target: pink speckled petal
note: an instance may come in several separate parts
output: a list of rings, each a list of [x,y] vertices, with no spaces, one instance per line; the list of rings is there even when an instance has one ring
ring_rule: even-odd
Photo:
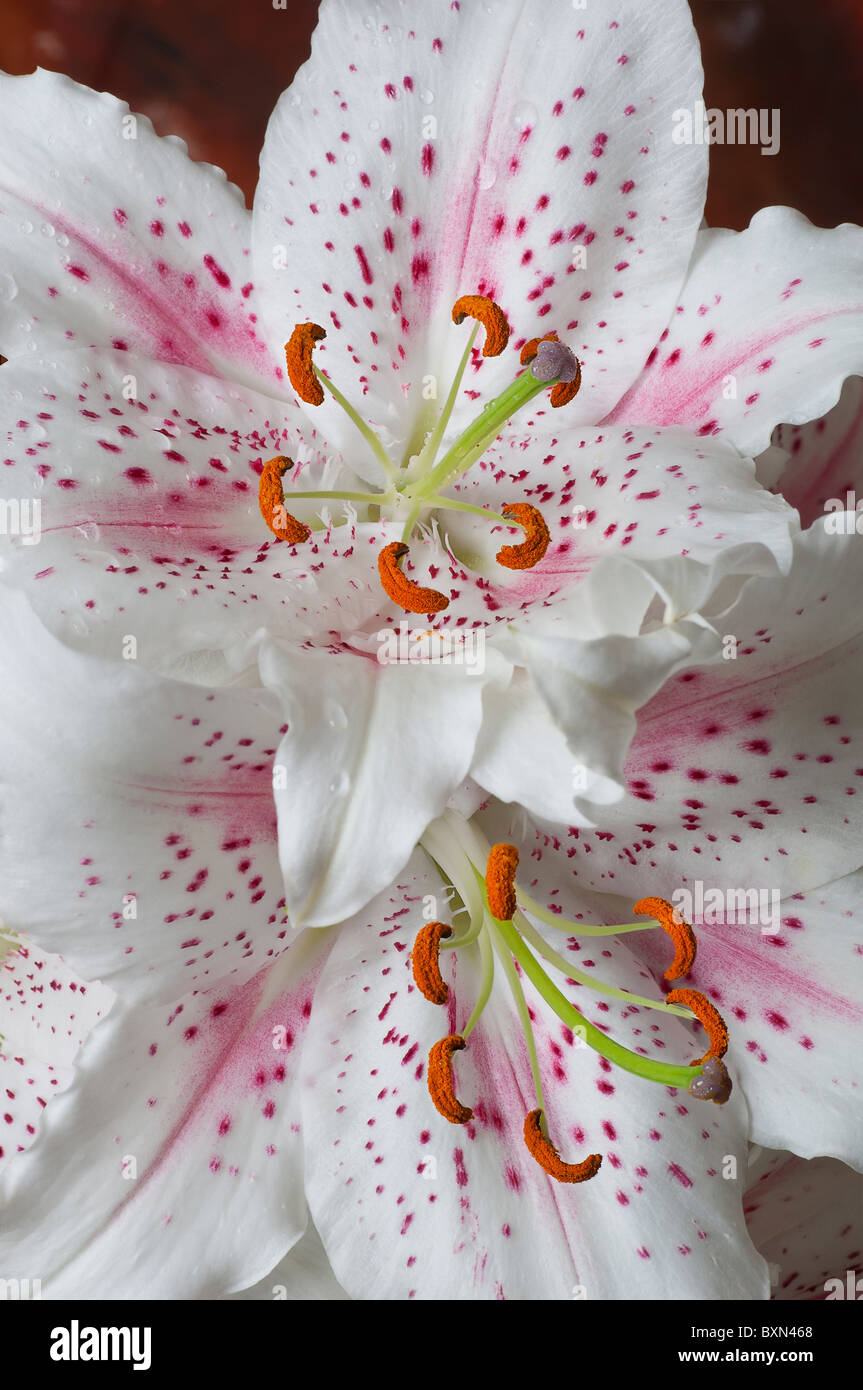
[[[459,499],[498,512],[506,501],[525,499],[542,511],[553,540],[541,563],[527,571],[506,572],[494,559],[497,549],[514,535],[498,523],[454,512],[440,513],[440,528],[450,545],[449,579],[459,596],[459,613],[469,611],[476,622],[508,623],[561,598],[586,575],[601,556],[624,557],[639,562],[686,556],[708,565],[735,545],[767,546],[784,572],[791,561],[791,536],[799,523],[788,505],[759,485],[753,463],[722,440],[697,439],[686,429],[621,429],[581,430],[564,426],[539,449],[528,427],[519,424],[491,446],[454,492]],[[457,562],[461,555],[472,556],[473,572]]]
[[[279,827],[279,849],[291,921],[296,925],[323,926],[345,919],[363,907],[404,866],[427,824],[443,812],[448,800],[467,775],[482,717],[483,691],[490,682],[507,683],[510,667],[497,653],[487,651],[485,670],[472,673],[463,665],[401,663],[379,664],[373,655],[298,652],[279,642],[269,642],[261,649],[260,668],[264,683],[280,697],[288,726],[275,757],[274,781]]]
[[[137,637],[140,664],[161,670],[190,652],[217,651],[263,626],[297,627],[296,613],[309,594],[306,576],[316,559],[317,540],[300,551],[275,540],[259,513],[258,489],[261,464],[280,452],[293,457],[299,468],[285,488],[356,487],[354,475],[297,435],[298,412],[258,393],[188,369],[168,366],[136,356],[75,350],[7,363],[0,378],[0,494],[22,518],[40,504],[40,534],[0,536],[4,580],[27,591],[44,622],[69,645],[120,660],[127,634]],[[318,503],[303,502],[296,510],[313,519]],[[377,576],[370,556],[368,574]]]
[[[571,869],[584,885],[638,899],[650,878],[653,892],[669,899],[674,888],[699,878],[708,885],[761,886],[787,894],[806,890],[855,870],[860,864],[858,797],[863,786],[863,762],[857,749],[861,735],[860,687],[863,671],[860,610],[849,598],[863,584],[863,551],[856,537],[830,536],[820,524],[794,539],[795,562],[789,576],[751,578],[735,605],[711,618],[720,637],[737,640],[736,657],[679,672],[639,713],[637,732],[626,763],[629,797],[597,818],[597,832],[572,837]]]
[[[824,414],[837,400],[845,376],[863,370],[863,230],[846,223],[833,230],[819,229],[792,209],[777,207],[760,210],[746,231],[704,230],[699,235],[694,256],[674,314],[640,376],[609,419],[635,423],[686,424],[706,435],[723,433],[745,453],[756,455],[768,446],[773,428],[781,422],[802,423]]]
[[[825,515],[827,502],[836,511],[836,501],[854,511],[858,500],[863,501],[863,378],[851,377],[845,382],[839,401],[825,416],[801,426],[781,425],[774,434],[774,446],[786,452],[787,462],[778,477],[775,489],[800,511],[802,524],[808,525]],[[858,511],[853,524],[863,529],[863,521]],[[841,514],[834,524],[844,527],[848,524]]]
[[[636,565],[603,558],[571,597],[554,607],[526,618],[502,647],[521,666],[507,690],[491,690],[485,700],[483,723],[470,773],[480,785],[504,801],[515,801],[537,815],[582,825],[592,824],[600,806],[619,800],[625,791],[624,760],[636,727],[636,710],[654,695],[674,671],[717,653],[719,644],[711,629],[689,619],[657,625],[646,621],[658,595],[656,585]]]
[[[215,1297],[258,1282],[300,1237],[306,1225],[299,1101],[294,1083],[318,973],[331,941],[321,932],[294,944],[287,957],[247,981],[157,1006],[125,1007],[119,1002],[81,1050],[75,1086],[48,1108],[38,1142],[8,1169],[1,1187],[5,1217],[0,1242],[0,1275],[30,1268],[42,1278],[44,1297],[182,1299]]]
[[[169,998],[228,977],[241,983],[284,950],[287,933],[282,879],[277,859],[271,765],[284,725],[274,696],[259,689],[210,689],[151,676],[131,662],[108,662],[71,652],[43,630],[21,595],[0,592],[0,649],[5,677],[0,687],[0,791],[3,795],[0,846],[0,911],[9,927],[29,935],[48,951],[59,952],[87,979],[101,979],[128,996]]]
[[[546,1177],[524,1149],[523,1118],[535,1105],[528,1061],[502,974],[483,1018],[456,1062],[458,1095],[475,1113],[468,1126],[451,1126],[433,1107],[424,1082],[428,1048],[439,1038],[465,1024],[478,984],[469,952],[447,954],[442,965],[451,987],[447,1008],[435,1008],[414,988],[407,957],[423,918],[423,895],[441,893],[438,876],[424,873],[418,855],[408,874],[342,931],[322,973],[303,1057],[303,1107],[309,1205],[338,1279],[353,1297],[393,1299],[594,1299],[626,1297],[708,1298],[764,1297],[768,1286],[763,1266],[745,1235],[740,1185],[721,1178],[724,1155],[735,1154],[745,1164],[745,1106],[738,1092],[724,1108],[701,1105],[682,1093],[612,1070],[562,1026],[531,992],[551,1132],[566,1158],[605,1154],[597,1177],[577,1187],[562,1187]],[[681,1021],[605,1002],[582,989],[576,1003],[627,1044],[682,1061],[696,1054],[693,1036]],[[602,959],[603,975],[640,992],[658,987],[624,950]]]
[[[35,1142],[47,1104],[71,1085],[74,1076],[73,1063],[80,1046],[97,1022],[110,1008],[114,995],[100,983],[91,984],[77,977],[60,957],[45,954],[31,942],[20,939],[0,961],[0,1171]],[[0,939],[0,951],[7,947],[6,939]]]
[[[258,296],[252,284],[249,251],[250,219],[241,194],[218,169],[190,161],[182,140],[157,138],[147,117],[130,115],[128,105],[105,93],[96,93],[56,73],[40,70],[29,76],[0,75],[0,115],[4,136],[0,167],[0,351],[11,358],[70,345],[125,346],[133,352],[211,372],[281,395],[283,365],[260,334]]]
[[[759,925],[695,925],[700,947],[690,982],[727,1011],[732,1040],[730,1056],[752,1111],[751,1138],[768,1147],[789,1147],[805,1158],[827,1153],[863,1170],[863,1086],[860,1081],[859,1040],[863,1023],[863,870],[806,893],[785,896],[777,906],[777,932],[767,935]]]
[[[82,1043],[96,1024],[108,1011],[113,998],[112,992],[100,982],[90,983],[74,973],[61,957],[46,953],[23,937],[0,962],[0,1003],[2,1007],[2,1030],[7,1052],[23,1050],[31,1057],[55,1064],[71,1065]]]
[[[646,8],[636,0],[584,12],[565,0],[500,0],[492,7],[433,0],[408,12],[395,0],[358,8],[348,0],[326,0],[310,59],[282,98],[268,128],[254,213],[255,271],[266,292],[264,313],[272,338],[309,318],[328,330],[317,362],[389,433],[395,447],[415,449],[430,425],[429,377],[435,377],[442,400],[467,336],[450,322],[450,307],[462,293],[486,293],[502,304],[515,335],[500,359],[476,360],[454,417],[454,426],[475,412],[474,391],[494,392],[518,370],[516,346],[555,327],[584,361],[584,384],[573,410],[577,419],[600,419],[632,382],[672,310],[694,242],[704,198],[707,148],[672,143],[672,112],[695,101],[702,85],[697,46],[687,6],[672,0]],[[344,443],[345,422],[328,402],[318,413],[334,439]]]
[[[833,1159],[821,1157],[807,1161],[786,1152],[754,1152],[749,1172],[751,1183],[744,1200],[749,1234],[771,1268],[771,1296],[778,1301],[860,1300],[863,1285],[863,1249],[863,1176]]]

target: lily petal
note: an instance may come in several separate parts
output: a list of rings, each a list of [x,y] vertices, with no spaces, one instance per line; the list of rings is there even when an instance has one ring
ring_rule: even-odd
[[[280,368],[258,332],[260,307],[249,269],[250,218],[239,189],[229,183],[220,169],[192,162],[181,139],[156,137],[149,120],[109,94],[94,92],[61,75],[41,69],[29,76],[0,75],[0,115],[4,136],[0,165],[0,242],[4,272],[0,284],[0,348],[7,357],[27,355],[33,346],[46,353],[69,345],[124,346],[136,353],[223,376],[280,395]]]
[[[582,835],[572,865],[581,883],[636,898],[643,896],[645,873],[670,890],[701,879],[706,886],[763,885],[788,896],[857,870],[861,858],[854,806],[863,772],[852,749],[860,723],[861,619],[848,597],[863,583],[863,552],[855,537],[827,535],[822,522],[794,538],[794,564],[788,577],[753,576],[729,610],[709,616],[730,658],[679,672],[641,711],[626,766],[630,796],[601,816],[601,839]]]
[[[800,426],[782,425],[775,432],[774,447],[784,453],[786,463],[777,478],[776,489],[799,511],[803,525],[809,525],[824,515],[828,502],[855,510],[858,489],[863,500],[863,378],[856,376],[845,381],[839,401],[825,416]]]
[[[106,662],[68,651],[41,627],[21,594],[0,591],[0,659],[6,674],[0,688],[0,752],[2,807],[0,846],[0,910],[9,926],[28,934],[47,950],[61,953],[85,979],[99,979],[129,996],[167,999],[230,976],[242,983],[285,948],[283,883],[277,860],[271,766],[283,724],[274,697],[262,690],[212,690],[153,677],[129,662]]]
[[[276,640],[262,645],[260,660],[261,679],[281,698],[288,727],[276,754],[274,780],[279,826],[279,849],[290,917],[294,925],[322,926],[348,918],[368,901],[403,868],[427,824],[443,812],[449,798],[467,775],[482,716],[483,689],[489,681],[508,681],[510,666],[490,651],[484,673],[471,674],[463,667],[440,665],[380,664],[372,658],[294,651]]]
[[[293,946],[289,957],[240,986],[189,995],[171,1005],[130,1008],[118,1003],[81,1050],[77,1084],[50,1107],[38,1142],[9,1168],[0,1188],[5,1210],[0,1246],[0,1273],[30,1268],[42,1278],[43,1294],[53,1298],[78,1297],[83,1288],[91,1298],[208,1298],[250,1286],[265,1276],[302,1234],[306,1225],[298,1096],[293,1086],[316,979],[330,944],[325,933],[315,933]]]
[[[254,212],[255,266],[271,335],[287,335],[293,323],[311,318],[329,331],[318,363],[349,396],[362,391],[364,412],[409,450],[430,426],[426,388],[432,373],[442,398],[465,343],[450,321],[450,308],[461,294],[478,292],[499,300],[521,343],[553,326],[572,332],[574,349],[586,358],[585,386],[573,408],[578,418],[600,419],[633,380],[671,311],[693,246],[705,194],[706,149],[672,144],[672,112],[698,98],[702,74],[688,8],[677,0],[652,5],[649,19],[636,0],[620,0],[612,22],[575,10],[568,0],[499,0],[494,9],[432,0],[409,14],[398,0],[384,0],[364,15],[346,0],[323,3],[311,57],[277,107],[267,133]],[[511,353],[482,365],[484,390],[512,377],[516,360]],[[346,444],[345,420],[329,402],[319,410],[330,439]],[[462,422],[473,402],[464,393],[452,423]]]
[[[0,378],[0,415],[6,466],[0,470],[0,492],[22,532],[3,541],[3,578],[29,594],[44,621],[70,645],[120,660],[128,633],[136,637],[141,664],[158,670],[199,649],[218,651],[265,623],[286,623],[297,602],[281,575],[290,569],[290,547],[274,543],[259,514],[258,487],[262,462],[276,454],[291,454],[303,474],[315,480],[300,487],[333,487],[332,475],[342,473],[338,459],[329,464],[296,436],[297,412],[256,392],[195,372],[128,355],[77,350],[7,363]],[[39,529],[27,536],[23,523],[32,528],[35,505],[39,505]]]
[[[787,1152],[759,1152],[752,1156],[751,1176],[755,1178],[745,1197],[747,1224],[753,1240],[770,1265],[773,1298],[779,1301],[860,1298],[858,1281],[863,1270],[863,1176],[831,1158],[817,1158],[807,1161]]]
[[[837,400],[845,376],[863,371],[863,291],[863,229],[846,223],[830,231],[813,226],[803,215],[782,206],[760,210],[744,232],[708,229],[699,233],[695,252],[676,311],[642,373],[609,418],[629,422],[689,425],[705,436],[722,433],[744,453],[754,455],[767,448],[773,428],[781,422],[798,424],[824,414]]]

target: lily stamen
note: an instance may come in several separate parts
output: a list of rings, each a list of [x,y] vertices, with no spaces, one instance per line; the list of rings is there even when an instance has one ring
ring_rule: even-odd
[[[458,299],[452,309],[452,318],[454,323],[459,325],[469,316],[481,323],[485,331],[485,340],[483,350],[483,357],[491,357],[500,355],[506,347],[510,336],[510,329],[504,313],[496,303],[488,297],[477,295],[465,295]]]
[[[408,554],[408,545],[394,541],[385,547],[378,556],[378,567],[381,584],[388,596],[406,611],[427,614],[443,611],[449,606],[449,600],[437,590],[421,586],[403,575],[398,562]]]
[[[286,365],[290,382],[299,397],[308,404],[320,406],[324,399],[324,391],[315,371],[312,358],[313,351],[316,344],[326,338],[326,330],[311,321],[295,326],[288,342],[285,346]]]
[[[485,882],[489,911],[497,921],[511,921],[516,911],[515,876],[519,861],[518,849],[511,844],[501,843],[493,846],[488,855],[485,877]]]
[[[526,503],[505,504],[503,511],[504,515],[523,527],[526,533],[524,541],[517,545],[506,545],[497,552],[496,559],[501,565],[513,569],[525,569],[534,567],[544,556],[550,543],[550,534],[546,523],[538,509]]]
[[[577,1163],[564,1162],[542,1128],[543,1111],[539,1107],[528,1114],[524,1123],[524,1141],[533,1158],[550,1176],[563,1183],[577,1183],[588,1180],[596,1175],[602,1163],[602,1155],[594,1153]]]
[[[286,456],[278,456],[264,463],[260,477],[259,488],[259,507],[265,522],[276,537],[291,544],[300,544],[307,540],[311,533],[310,528],[287,512],[284,505],[284,494],[281,480],[284,474],[294,463]]]
[[[464,1049],[466,1044],[463,1037],[459,1035],[451,1035],[440,1040],[432,1046],[428,1057],[427,1084],[431,1098],[440,1114],[452,1124],[465,1124],[472,1118],[473,1110],[461,1104],[455,1094],[452,1061],[453,1052]]]
[[[678,1002],[686,1005],[699,1021],[707,1034],[710,1045],[708,1050],[700,1060],[702,1064],[710,1057],[719,1059],[725,1055],[729,1041],[727,1026],[716,1008],[702,993],[692,989],[684,988],[671,991],[667,996],[667,1000],[672,1003]]]
[[[411,959],[414,980],[424,997],[432,1003],[442,1005],[446,1003],[448,996],[448,987],[441,977],[439,966],[439,950],[441,938],[453,935],[451,927],[443,923],[435,921],[428,924],[421,929],[414,944]]]
[[[676,949],[674,960],[665,973],[665,980],[671,980],[681,978],[693,968],[697,949],[697,941],[691,927],[668,901],[655,897],[648,897],[638,901],[633,908],[635,912],[652,916],[672,940]]]

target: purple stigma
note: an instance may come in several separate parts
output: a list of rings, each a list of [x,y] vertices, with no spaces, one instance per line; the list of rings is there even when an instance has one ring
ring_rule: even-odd
[[[701,1073],[695,1076],[690,1083],[689,1092],[695,1098],[714,1101],[718,1105],[726,1102],[731,1093],[732,1085],[728,1072],[724,1065],[718,1058],[709,1057],[704,1061]]]
[[[544,382],[560,381],[569,382],[575,379],[579,369],[577,359],[570,349],[558,341],[550,339],[541,341],[538,345],[536,355],[531,364],[532,375],[539,381]]]

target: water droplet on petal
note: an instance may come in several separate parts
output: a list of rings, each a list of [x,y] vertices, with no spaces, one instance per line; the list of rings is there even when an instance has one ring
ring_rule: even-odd
[[[342,771],[333,780],[329,785],[329,791],[333,796],[340,797],[346,796],[350,789],[351,781],[347,772]]]
[[[326,721],[330,728],[341,732],[347,728],[348,722],[347,714],[342,706],[337,702],[327,697],[324,703],[324,716]]]
[[[3,273],[0,276],[0,299],[10,303],[17,296],[18,288],[16,281],[11,275]]]
[[[490,189],[495,183],[497,178],[497,168],[491,161],[482,161],[477,168],[476,181],[478,186],[484,190]]]
[[[539,113],[535,105],[527,101],[521,101],[514,106],[511,117],[512,126],[520,131],[528,127],[533,127],[537,121]]]

